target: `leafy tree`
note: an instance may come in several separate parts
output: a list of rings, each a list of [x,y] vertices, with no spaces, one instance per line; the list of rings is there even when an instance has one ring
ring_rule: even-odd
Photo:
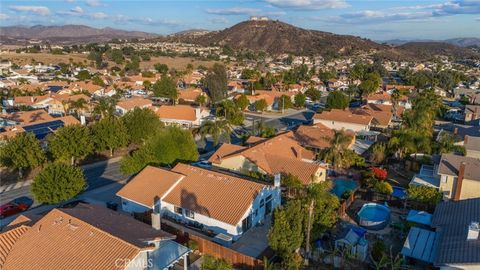
[[[422,203],[433,205],[435,205],[439,203],[443,197],[443,194],[435,188],[426,186],[422,186],[410,185],[407,191],[408,198],[415,201]]]
[[[259,99],[261,100],[257,100],[254,104],[255,110],[258,111],[262,112],[266,110],[267,110],[268,106],[268,104],[266,100],[264,99]]]
[[[215,103],[225,98],[226,97],[227,89],[228,82],[226,69],[223,65],[216,63],[207,75],[204,80],[205,85],[208,89],[210,96],[211,100]]]
[[[50,134],[47,138],[48,142],[48,148],[51,153],[56,160],[61,161],[70,161],[70,165],[74,165],[77,160],[86,156],[93,153],[93,144],[91,140],[90,132],[86,127],[79,125],[69,125],[71,126],[66,126],[59,129],[54,133]]]
[[[242,70],[241,77],[241,79],[253,80],[257,80],[260,76],[260,72],[258,70],[252,69],[247,69],[249,68]]]
[[[310,87],[305,91],[305,95],[311,99],[312,101],[316,101],[320,100],[321,96],[321,92],[312,87]]]
[[[305,107],[306,97],[304,94],[300,93],[296,95],[294,99],[294,103],[295,107],[300,108]]]
[[[166,75],[167,74],[169,69],[167,65],[166,64],[156,63],[158,64],[154,64],[154,68],[160,73],[164,75]]]
[[[235,125],[240,125],[243,123],[244,119],[244,115],[242,111],[237,107],[236,103],[230,100],[224,100],[219,103],[217,103],[216,109],[216,113],[217,117],[222,117],[226,119],[230,124]]]
[[[273,223],[268,234],[269,245],[277,254],[283,258],[285,264],[291,260],[293,254],[299,249],[302,244],[304,237],[304,219],[305,217],[301,200],[290,200],[285,206],[275,209],[273,217]]]
[[[206,96],[201,94],[200,96],[199,94],[195,100],[195,102],[201,106],[204,106],[206,104],[207,100]]]
[[[328,94],[326,103],[326,107],[329,109],[344,109],[348,107],[349,103],[349,101],[348,96],[339,91],[333,91]]]
[[[158,132],[163,125],[154,111],[148,108],[136,108],[128,112],[122,117],[123,122],[126,128],[131,142],[136,144],[141,143]]]
[[[3,142],[0,146],[0,163],[4,166],[18,170],[20,177],[22,177],[22,173],[24,169],[33,168],[37,167],[43,163],[46,160],[45,155],[40,145],[40,143],[32,133],[19,133],[14,138],[10,138]]]
[[[255,124],[254,127],[254,131],[253,133],[260,137],[265,138],[270,138],[276,135],[276,131],[274,127],[265,123],[266,122],[260,121]]]
[[[433,147],[436,153],[440,154],[447,153],[453,153],[451,152],[459,153],[463,155],[467,152],[464,146],[455,144],[455,139],[454,135],[451,134],[446,132],[442,132],[439,137],[434,143]]]
[[[278,109],[284,111],[282,110],[288,109],[293,107],[293,105],[292,101],[290,97],[286,95],[283,95],[278,98]]]
[[[177,162],[181,161],[186,162],[196,161],[198,158],[198,150],[191,132],[174,126],[170,126],[162,129],[147,140],[145,144],[131,154],[122,158],[121,165],[121,171],[129,174],[136,173],[143,169],[147,165],[172,165]]]
[[[95,86],[96,85],[104,87],[105,85],[104,81],[103,80],[100,76],[96,75],[93,77],[92,78],[92,82]]]
[[[206,136],[208,135],[212,136],[214,144],[215,145],[219,144],[218,143],[221,138],[223,142],[229,142],[230,140],[231,129],[227,120],[219,120],[215,121],[205,121],[201,126],[199,130],[199,134],[200,134],[203,140],[205,140]]]
[[[249,101],[246,95],[245,94],[241,94],[240,97],[235,100],[236,105],[243,111],[244,110],[248,107],[249,103]]]
[[[178,91],[177,91],[175,82],[169,77],[167,75],[163,75],[160,80],[157,81],[153,86],[153,91],[155,96],[157,97],[161,97],[168,98],[172,100],[172,104],[175,104],[175,102],[178,97]]]
[[[110,156],[113,156],[113,151],[120,147],[126,146],[128,142],[128,135],[126,127],[120,119],[113,117],[109,117],[101,120],[96,123],[92,126],[92,133],[93,139],[96,149],[101,150],[110,150]]]
[[[232,270],[234,269],[232,265],[224,260],[220,259],[216,259],[213,257],[209,255],[205,255],[204,257],[203,255],[203,262],[202,260],[201,270]]]
[[[84,188],[86,184],[83,172],[79,167],[71,166],[60,163],[51,163],[46,166],[34,179],[31,186],[31,191],[38,202],[42,203],[53,204],[68,200],[79,194]]]
[[[92,77],[91,76],[88,70],[83,70],[79,71],[76,77],[78,77],[76,78],[82,81],[83,80],[88,80]]]

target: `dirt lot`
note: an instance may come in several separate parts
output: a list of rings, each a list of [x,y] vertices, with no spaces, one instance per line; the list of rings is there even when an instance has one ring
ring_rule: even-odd
[[[82,62],[87,61],[87,55],[81,54],[55,55],[47,53],[21,53],[9,52],[0,54],[0,60],[9,60],[19,65],[31,64],[33,58],[37,62],[41,62],[45,64],[55,64],[63,62],[68,64],[71,58],[73,62]]]
[[[9,60],[19,65],[31,64],[33,59],[37,62],[41,62],[45,64],[69,63],[70,61],[77,62],[88,63],[91,61],[87,59],[87,54],[75,54],[55,55],[48,53],[22,53],[9,52],[0,54],[0,60]],[[210,68],[216,61],[203,61],[188,57],[154,57],[149,61],[144,61],[140,62],[140,68],[143,70],[153,68],[154,64],[159,63],[166,64],[170,68],[174,68],[178,70],[184,70],[189,62],[195,67],[202,65]],[[110,68],[115,65],[112,61],[109,64]]]

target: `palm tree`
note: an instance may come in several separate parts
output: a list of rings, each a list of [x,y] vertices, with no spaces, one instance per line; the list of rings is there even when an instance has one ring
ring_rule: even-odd
[[[100,98],[94,108],[93,113],[98,116],[102,119],[113,115],[115,110],[116,99],[105,97],[104,98]]]
[[[77,117],[79,117],[79,111],[83,110],[83,109],[87,108],[87,102],[85,99],[81,98],[77,100],[75,100],[69,101],[69,109],[74,111]]]
[[[398,90],[396,89],[392,92],[391,96],[392,106],[392,111],[393,119],[397,119],[398,115],[397,114],[397,109],[400,96],[400,94]]]
[[[329,139],[330,147],[324,150],[323,153],[324,160],[327,160],[331,162],[334,168],[339,167],[343,164],[343,160],[344,152],[348,149],[348,145],[352,142],[352,137],[347,134],[343,130],[337,131],[335,130],[333,136]]]
[[[203,123],[199,129],[198,133],[202,136],[202,140],[205,140],[207,135],[213,136],[212,137],[215,145],[219,144],[220,139],[225,142],[230,142],[230,139],[231,129],[227,121],[225,120],[219,120],[215,121],[207,121]]]

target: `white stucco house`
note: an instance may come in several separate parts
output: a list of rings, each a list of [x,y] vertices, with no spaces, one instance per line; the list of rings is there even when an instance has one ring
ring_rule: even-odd
[[[314,124],[320,123],[329,128],[337,130],[341,130],[343,129],[347,130],[351,130],[355,132],[365,131],[369,131],[372,123],[373,117],[367,114],[363,115],[359,114],[355,114],[348,110],[332,109],[333,110],[323,112],[314,116]]]
[[[179,163],[173,169],[169,170],[148,166],[144,169],[120,190],[117,194],[122,200],[122,210],[131,213],[142,213],[155,210],[160,212],[160,216],[169,220],[173,220],[181,224],[194,224],[216,235],[221,234],[228,236],[234,241],[238,240],[244,232],[256,225],[264,222],[265,218],[280,204],[280,184],[272,186],[262,184],[218,172]]]

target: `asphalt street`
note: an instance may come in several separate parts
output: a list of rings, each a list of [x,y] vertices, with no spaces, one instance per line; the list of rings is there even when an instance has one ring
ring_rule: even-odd
[[[86,179],[88,186],[85,191],[89,191],[117,182],[121,182],[128,179],[130,176],[123,175],[120,171],[120,159],[116,159],[108,161],[104,161],[93,164],[82,166]],[[11,189],[7,191],[0,193],[0,204],[6,203],[16,198],[24,196],[31,198],[34,198],[30,192],[30,185],[15,189]],[[38,206],[38,203],[34,202],[33,207]],[[0,224],[3,223],[0,219]]]

